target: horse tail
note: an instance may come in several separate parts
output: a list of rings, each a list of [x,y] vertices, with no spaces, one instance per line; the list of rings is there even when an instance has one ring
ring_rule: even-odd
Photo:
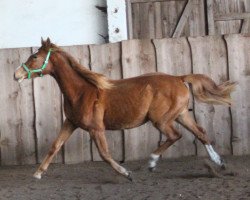
[[[231,106],[232,102],[230,95],[230,93],[234,90],[237,83],[235,82],[226,81],[218,85],[210,78],[208,76],[201,74],[191,74],[189,75],[181,76],[182,81],[185,82],[189,83],[192,85],[192,89],[194,97],[199,101],[206,103],[215,104],[219,104]]]

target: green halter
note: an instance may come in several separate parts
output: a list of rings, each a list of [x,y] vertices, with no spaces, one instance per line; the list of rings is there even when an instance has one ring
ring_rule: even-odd
[[[45,60],[43,64],[40,68],[36,69],[29,69],[28,66],[23,63],[22,62],[22,67],[27,71],[28,75],[28,79],[30,79],[33,72],[34,73],[40,73],[40,77],[44,76],[43,75],[42,72],[47,66],[49,59],[49,58],[51,54],[52,49],[49,49],[48,53]]]

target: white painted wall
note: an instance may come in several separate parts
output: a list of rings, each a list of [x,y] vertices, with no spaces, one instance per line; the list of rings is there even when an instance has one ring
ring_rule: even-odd
[[[103,43],[104,39],[97,34],[107,35],[107,20],[106,15],[99,10],[95,8],[96,5],[101,6],[106,6],[106,0],[0,0],[0,48],[10,48],[23,47],[40,46],[41,37],[50,37],[53,42],[61,46],[65,45],[88,44],[96,43],[95,44]]]

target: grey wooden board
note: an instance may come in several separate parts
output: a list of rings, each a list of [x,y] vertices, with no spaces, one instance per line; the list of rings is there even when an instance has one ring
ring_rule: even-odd
[[[188,38],[191,46],[193,62],[193,74],[200,73],[205,74],[212,78],[216,83],[220,83],[227,80],[228,75],[227,62],[227,54],[226,45],[222,37],[223,36],[210,36],[206,37]],[[231,154],[231,146],[230,142],[231,132],[231,123],[229,109],[228,107],[220,105],[214,105],[202,103],[195,101],[195,116],[198,124],[206,130],[209,137],[213,144],[215,144],[215,149],[221,154]],[[198,155],[207,155],[205,150],[202,144],[199,141],[197,144],[197,151]]]
[[[208,35],[214,35],[216,31],[215,30],[214,14],[214,0],[206,0],[207,15],[208,27]]]
[[[154,24],[155,30],[155,34],[154,38],[155,38],[159,39],[162,38],[162,33],[163,35],[162,28],[162,17],[161,8],[161,4],[160,2],[156,2],[154,3],[155,17],[155,26]]]
[[[180,19],[181,19],[182,13],[186,3],[186,1],[158,1],[154,2],[132,3],[131,9],[132,15],[132,27],[131,25],[128,27],[133,29],[133,34],[132,38],[136,39],[138,38],[142,39],[147,38],[154,38],[171,37],[173,34]],[[192,9],[187,20],[187,23],[182,24],[181,31],[178,33],[182,36],[196,36],[205,34],[205,25],[204,4],[204,0],[192,0]],[[187,17],[183,17],[184,20]]]
[[[42,162],[42,161],[49,151],[53,142],[57,137],[61,128],[62,124],[62,109],[61,104],[62,102],[61,93],[56,81],[50,75],[46,75],[41,78],[35,78],[33,81],[34,90],[35,112],[35,123],[37,142],[37,147],[38,163]],[[53,160],[52,162],[58,163],[58,162],[62,163],[62,151],[60,150]],[[33,48],[33,52],[36,51],[37,48]]]
[[[0,58],[1,56],[0,64],[1,68],[0,79],[0,89],[1,93],[0,98],[0,114],[0,157],[2,165],[9,165],[34,164],[36,163],[35,148],[35,135],[33,127],[34,121],[34,108],[32,90],[32,81],[26,81],[20,84],[13,80],[14,70],[23,62],[28,58],[31,53],[31,48],[24,48],[22,49],[4,49],[0,50]]]
[[[181,17],[182,11],[185,6],[186,2],[184,1],[166,1],[161,3],[162,7],[162,23],[163,37],[171,37],[173,34],[176,26],[178,22],[180,17]]]
[[[69,139],[64,146],[64,159],[65,163],[69,164],[76,163],[80,163],[84,161],[89,161],[92,159],[91,150],[90,138],[89,133],[85,131],[79,128],[75,130],[73,134]],[[86,45],[78,45],[80,46],[75,46],[63,47],[63,49],[74,57],[77,61],[83,65],[83,67],[89,68],[89,47]]]
[[[219,14],[220,14],[239,13],[244,12],[244,4],[243,0],[214,0],[213,9],[214,13],[214,17]],[[215,30],[216,34],[224,34],[235,33],[239,33],[241,29],[241,20],[232,20],[230,21],[215,21]]]
[[[242,23],[241,32],[242,33],[249,33],[250,31],[250,18],[246,19],[244,19]],[[244,1],[244,9],[246,12],[250,12],[250,1],[248,0],[241,0]]]
[[[162,72],[173,75],[182,75],[191,73],[191,54],[188,42],[186,38],[177,38],[173,39],[167,38],[169,39],[154,39],[154,43],[156,51],[157,63],[157,71]],[[174,144],[163,154],[163,158],[178,157],[182,156],[195,155],[194,135],[187,130],[183,127],[176,123],[177,130],[183,135],[183,138]],[[193,109],[192,108],[192,96],[190,96],[190,101],[189,108]],[[163,140],[167,140],[165,136],[163,136]]]
[[[249,154],[250,152],[250,100],[249,102],[250,96],[250,38],[248,34],[248,36],[240,35],[228,35],[225,37],[227,44],[228,48],[229,70],[229,76],[232,81],[237,81],[239,85],[237,86],[236,91],[232,94],[232,98],[234,102],[231,108],[232,118],[232,124],[233,132],[232,139],[233,155],[242,155]]]
[[[139,18],[140,16],[140,21],[142,21],[145,23],[140,23],[140,34],[141,38],[150,38],[154,36],[154,18],[153,3],[142,3],[144,4],[140,4],[140,13]]]
[[[132,3],[142,3],[153,2],[157,2],[170,1],[187,1],[185,0],[128,0]]]
[[[184,27],[187,22],[189,16],[193,7],[193,0],[188,0],[186,6],[185,4],[185,8],[184,8],[181,16],[177,24],[173,34],[172,37],[177,38],[175,37],[180,37],[183,31]]]
[[[106,76],[111,79],[121,79],[122,77],[121,58],[121,47],[120,43],[112,43],[114,44],[109,43],[111,44],[95,45],[90,45],[91,63],[91,70],[105,75]],[[108,143],[110,153],[115,160],[121,161],[124,159],[123,156],[123,133],[120,129],[116,131],[107,131],[105,132]],[[102,160],[95,145],[93,143],[92,147],[93,159],[94,161],[98,161]]]
[[[127,41],[122,41],[122,60],[123,74],[123,78],[126,78],[135,76],[156,71],[156,63],[154,49],[153,45],[150,40],[131,40]],[[159,133],[149,122],[147,124],[137,128],[126,130],[124,136],[125,142],[124,140],[125,146],[125,159],[126,161],[130,160],[134,160],[143,159],[147,158],[152,151],[157,147],[159,140]]]
[[[192,0],[193,6],[192,10],[189,16],[186,26],[184,30],[185,31],[183,36],[202,36],[206,35],[206,26],[204,9],[205,5],[205,0]]]
[[[133,33],[129,39],[137,38],[141,37],[139,36],[141,31],[140,30],[140,4],[138,3],[134,3],[136,4],[132,4],[131,8],[133,9],[131,9],[132,15],[132,21],[129,23],[132,23],[132,27],[131,24],[129,27],[133,29],[132,31],[128,30]]]

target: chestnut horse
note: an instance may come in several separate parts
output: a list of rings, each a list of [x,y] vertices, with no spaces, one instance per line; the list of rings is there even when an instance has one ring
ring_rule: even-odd
[[[105,135],[105,130],[127,129],[137,127],[149,121],[163,134],[167,137],[166,141],[160,146],[150,155],[149,164],[149,169],[154,170],[161,154],[173,144],[181,138],[181,134],[173,126],[174,121],[177,121],[192,132],[204,145],[212,161],[220,166],[224,166],[222,159],[214,150],[206,134],[204,129],[198,126],[188,111],[188,103],[190,98],[189,89],[187,83],[191,85],[192,91],[197,100],[207,103],[223,104],[230,106],[231,104],[230,94],[234,88],[235,83],[227,81],[217,85],[209,77],[199,74],[194,74],[179,76],[173,76],[162,73],[153,73],[131,78],[120,80],[110,80],[101,74],[95,73],[82,66],[70,55],[57,46],[51,43],[49,38],[45,41],[42,40],[42,45],[37,52],[29,57],[27,61],[16,70],[14,75],[16,80],[20,82],[25,79],[33,78],[48,74],[54,77],[59,86],[64,98],[64,108],[66,117],[58,137],[54,142],[50,150],[41,164],[33,176],[40,179],[43,172],[46,171],[52,159],[66,141],[72,134],[75,129],[79,127],[89,132],[98,149],[99,153],[103,160],[110,164],[114,170],[131,180],[130,172],[113,160],[109,152]]]

